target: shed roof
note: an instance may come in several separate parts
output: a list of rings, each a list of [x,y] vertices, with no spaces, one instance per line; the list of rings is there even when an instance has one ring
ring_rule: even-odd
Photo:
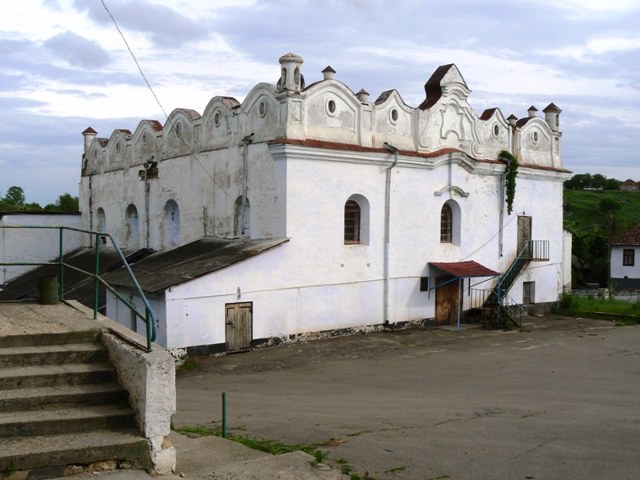
[[[460,262],[434,262],[429,264],[432,266],[438,268],[438,269],[455,277],[490,277],[499,275],[500,274],[474,261],[462,261]]]
[[[285,238],[266,240],[227,240],[211,238],[204,238],[171,250],[167,250],[153,254],[132,265],[131,268],[143,290],[150,293],[159,293],[172,286],[179,285],[212,272],[222,269],[264,252],[289,241]],[[125,269],[120,269],[104,276],[105,280],[112,286],[135,287]]]

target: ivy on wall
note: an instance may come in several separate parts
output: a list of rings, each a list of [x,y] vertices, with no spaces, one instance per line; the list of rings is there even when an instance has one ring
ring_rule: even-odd
[[[505,150],[502,150],[499,155],[499,159],[500,159],[506,162],[505,180],[505,184],[507,211],[508,215],[512,213],[513,201],[515,196],[516,184],[516,178],[519,164],[516,158],[512,154]]]

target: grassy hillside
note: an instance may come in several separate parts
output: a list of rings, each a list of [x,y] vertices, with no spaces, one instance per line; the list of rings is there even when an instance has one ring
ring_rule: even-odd
[[[564,221],[567,228],[575,233],[587,235],[595,231],[605,231],[606,219],[599,209],[599,205],[602,199],[610,199],[616,201],[620,208],[615,213],[618,229],[623,231],[632,226],[640,224],[640,191],[593,191],[571,190],[564,189]]]

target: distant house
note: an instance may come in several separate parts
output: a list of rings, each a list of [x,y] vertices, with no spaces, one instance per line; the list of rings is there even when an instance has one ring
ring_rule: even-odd
[[[640,225],[636,225],[627,231],[613,242],[611,252],[610,263],[611,261],[611,281],[615,290],[640,289]]]
[[[51,229],[36,230],[30,229],[7,228],[1,230],[0,253],[0,263],[25,262],[47,262],[59,256],[59,230]],[[12,212],[4,213],[0,212],[0,226],[62,226],[76,228],[80,228],[82,223],[80,213],[42,212]],[[37,267],[30,265],[20,266],[0,266],[0,286]],[[82,247],[83,241],[80,234],[73,232],[67,232],[63,244],[64,254]]]
[[[80,203],[84,228],[109,232],[123,247],[156,251],[131,267],[159,318],[158,342],[170,348],[217,346],[234,352],[263,339],[323,331],[433,319],[436,324],[456,323],[462,311],[473,310],[474,291],[488,292],[506,277],[510,285],[498,289],[503,301],[507,291],[511,301],[539,308],[556,303],[566,283],[563,262],[568,262],[562,212],[563,181],[569,178],[560,157],[559,108],[551,102],[540,117],[532,106],[525,117],[505,116],[495,107],[477,115],[468,102],[470,90],[455,64],[441,65],[427,81],[424,101],[417,107],[408,106],[396,90],[385,91],[373,102],[365,90],[356,92],[335,78],[335,71],[327,66],[322,79],[305,86],[301,57],[287,53],[273,69],[281,75],[277,83],[258,83],[241,102],[229,97],[213,97],[202,114],[190,109],[175,109],[164,125],[154,120],[142,120],[134,131],[116,130],[107,138],[99,138],[95,129],[86,129],[80,188]],[[501,153],[506,150],[519,161],[513,211],[506,207],[505,173],[509,164]],[[106,277],[131,303],[141,304],[133,285],[118,269]],[[134,329],[142,326],[107,293],[107,315]]]
[[[631,191],[638,191],[640,188],[640,184],[630,179],[626,180],[620,184],[620,190]]]

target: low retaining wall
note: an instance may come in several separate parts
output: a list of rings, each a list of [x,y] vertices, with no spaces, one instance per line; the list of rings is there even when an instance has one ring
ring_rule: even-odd
[[[121,386],[128,391],[130,404],[135,412],[139,430],[150,443],[150,458],[152,465],[152,473],[162,475],[170,474],[175,471],[176,459],[176,451],[169,439],[172,416],[176,410],[175,366],[173,357],[161,346],[154,344],[152,353],[143,350],[147,339],[106,317],[98,316],[98,324],[103,330],[102,341],[108,352],[109,358],[117,372],[118,380]],[[92,311],[76,302],[70,302],[76,308],[88,311],[92,316]]]

